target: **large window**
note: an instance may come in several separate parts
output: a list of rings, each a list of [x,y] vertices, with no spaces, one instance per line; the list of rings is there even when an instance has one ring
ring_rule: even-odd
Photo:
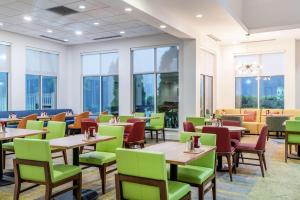
[[[249,74],[237,74],[235,86],[236,99],[235,103],[237,108],[284,108],[284,58],[283,60],[284,54],[282,53],[272,53],[268,54],[239,56],[235,58],[236,63],[248,63],[246,64],[257,63],[262,66],[262,70],[255,73]]]
[[[145,112],[148,117],[153,112],[164,112],[166,115],[166,127],[171,128],[178,128],[178,100],[179,96],[178,63],[178,46],[170,46],[166,47],[151,48],[141,49],[132,50],[133,79],[134,112]]]
[[[109,53],[105,53],[87,54],[82,55],[82,64],[83,86],[83,110],[91,112],[97,114],[101,111],[116,114],[118,113],[118,107],[119,101],[118,94],[119,90],[118,71],[118,53],[114,52]]]
[[[9,45],[0,43],[0,95],[0,111],[4,111],[8,110],[8,74],[10,66],[10,47]]]
[[[212,76],[204,75],[200,75],[200,105],[201,109],[200,114],[202,116],[210,116],[213,112],[213,78]]]
[[[26,109],[30,110],[47,109],[55,109],[57,106],[57,77],[59,65],[59,56],[58,54],[41,51],[28,49],[26,51]]]

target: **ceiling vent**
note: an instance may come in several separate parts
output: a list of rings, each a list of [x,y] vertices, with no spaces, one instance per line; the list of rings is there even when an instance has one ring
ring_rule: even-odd
[[[221,40],[212,34],[207,35],[208,37],[216,41],[216,42],[220,42]]]
[[[66,41],[60,39],[47,36],[44,35],[40,35],[40,37],[41,37],[52,40],[60,42],[64,42],[65,44]]]
[[[239,42],[242,44],[254,43],[263,42],[273,41],[277,39],[267,39],[265,40],[261,40],[249,41]]]
[[[78,11],[68,8],[64,6],[60,6],[56,7],[49,8],[46,10],[53,12],[62,16],[66,16],[67,15],[78,13]]]
[[[97,38],[92,39],[94,40],[101,40],[112,39],[122,37],[121,35],[114,35],[112,36],[103,37]]]

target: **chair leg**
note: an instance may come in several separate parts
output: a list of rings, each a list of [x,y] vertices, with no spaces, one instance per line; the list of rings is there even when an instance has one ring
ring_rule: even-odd
[[[14,200],[19,200],[21,185],[21,184],[19,180],[17,180],[16,184],[15,182],[14,195]]]
[[[45,196],[45,200],[51,200],[52,191],[52,187],[50,185],[46,185]]]
[[[157,130],[156,131],[156,143],[158,143],[158,136],[159,134]]]
[[[75,192],[76,192],[76,200],[81,200],[81,196],[82,184],[82,174],[80,174],[76,180],[76,182],[77,188]]]
[[[198,199],[200,200],[204,200],[204,186],[205,185],[201,184],[200,183],[198,191],[199,195],[198,193],[199,197]]]
[[[265,157],[265,153],[263,151],[262,156],[264,165],[266,172],[267,170],[266,161]]]
[[[230,179],[231,182],[232,180],[232,166],[231,155],[227,154],[226,156],[227,160],[229,173]]]
[[[102,194],[105,194],[106,184],[106,167],[107,166],[103,165],[99,167],[100,174],[102,183]]]
[[[166,130],[162,129],[163,137],[164,142],[165,140],[165,131]]]
[[[2,169],[5,169],[6,163],[6,152],[4,149],[2,152]]]
[[[289,154],[292,154],[292,145],[289,145]]]
[[[67,154],[66,150],[63,150],[62,152],[65,165],[69,164],[68,163],[67,158]]]
[[[268,130],[267,137],[267,142],[269,139],[269,132]]]
[[[151,139],[153,139],[153,134],[151,129],[150,131]]]
[[[288,151],[289,144],[288,146],[287,141],[287,136],[285,138],[285,163],[287,163]],[[290,147],[290,152],[291,150],[291,145]],[[287,133],[285,134],[287,135]]]
[[[242,152],[240,155],[241,155],[242,163],[244,163],[244,160]]]
[[[260,165],[262,176],[263,178],[264,176],[264,172],[263,161],[263,157],[261,152],[258,152],[258,154]]]
[[[215,176],[212,180],[213,187],[212,188],[212,192],[213,200],[216,200],[216,178]]]

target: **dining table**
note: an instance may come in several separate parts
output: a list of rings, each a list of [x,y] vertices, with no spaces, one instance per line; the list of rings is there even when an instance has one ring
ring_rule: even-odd
[[[124,122],[115,122],[111,123],[109,122],[101,122],[103,123],[98,123],[98,126],[133,126],[134,123]]]
[[[218,126],[210,125],[206,125],[207,128],[208,127],[219,127],[228,128],[228,131],[231,132],[237,132],[246,131],[247,129],[243,127],[237,126]],[[202,130],[203,127],[206,127],[204,126],[195,126],[196,129],[201,130]]]
[[[177,179],[178,165],[188,165],[191,161],[196,160],[206,155],[210,152],[216,150],[216,147],[214,146],[201,145],[200,148],[195,148],[195,151],[191,151],[191,152],[186,151],[186,143],[174,142],[163,142],[165,143],[161,143],[149,146],[143,149],[143,150],[156,152],[160,152],[164,153],[166,161],[166,163],[170,164],[170,180],[176,181]]]
[[[28,129],[12,128],[7,128],[6,127],[5,132],[0,132],[0,187],[12,184],[14,183],[14,179],[6,175],[7,174],[3,172],[3,167],[2,158],[3,152],[2,145],[3,141],[12,140],[10,139],[18,138],[22,138],[27,136],[31,136],[41,134],[45,134],[48,132],[44,130],[32,130]]]

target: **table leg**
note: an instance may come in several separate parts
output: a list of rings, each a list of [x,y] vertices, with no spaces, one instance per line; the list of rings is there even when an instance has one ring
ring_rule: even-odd
[[[300,145],[297,145],[297,156],[300,157]]]
[[[175,164],[170,164],[170,180],[174,181],[178,181],[177,180],[178,166]]]
[[[3,172],[2,153],[3,155],[2,146],[2,141],[0,141],[0,187],[8,185],[14,184],[14,182],[13,178],[5,176]]]

